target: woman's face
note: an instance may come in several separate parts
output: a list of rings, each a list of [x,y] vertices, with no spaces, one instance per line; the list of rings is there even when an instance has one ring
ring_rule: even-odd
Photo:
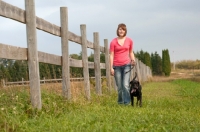
[[[124,30],[120,27],[118,30],[119,37],[124,37],[125,35],[125,30]]]

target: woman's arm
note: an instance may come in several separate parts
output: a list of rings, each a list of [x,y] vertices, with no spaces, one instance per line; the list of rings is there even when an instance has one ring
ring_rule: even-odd
[[[131,61],[131,63],[134,67],[135,63],[135,57],[133,53],[134,52],[130,50],[129,53]]]
[[[113,77],[114,74],[113,63],[114,53],[115,52],[110,52],[110,72]]]

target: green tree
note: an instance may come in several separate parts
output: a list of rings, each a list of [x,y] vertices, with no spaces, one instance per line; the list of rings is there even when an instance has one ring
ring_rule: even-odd
[[[0,78],[8,81],[11,80],[11,76],[10,76],[8,68],[6,67],[2,64],[0,66]]]
[[[152,52],[151,57],[152,71],[153,75],[162,75],[162,60],[158,53],[156,52],[153,54]]]
[[[56,76],[55,65],[51,64],[48,64],[49,70],[50,68],[50,73],[51,79],[56,79]]]
[[[144,55],[144,64],[146,64],[148,66],[152,69],[151,58],[149,53],[147,52],[145,52]]]
[[[50,70],[48,64],[44,63],[39,63],[40,77],[40,79],[43,79],[45,76],[45,79],[50,79],[51,77]]]
[[[167,48],[166,50],[162,50],[162,70],[165,75],[166,76],[170,76],[171,70],[171,62],[170,61],[169,52]]]
[[[59,65],[55,65],[56,78],[60,79],[61,77],[62,79],[62,67]]]
[[[83,77],[83,68],[77,67],[70,67],[70,77]],[[70,56],[72,59],[81,60],[82,58],[82,53],[81,51],[79,55],[75,54],[71,54]]]
[[[145,52],[142,50],[138,51],[140,52],[137,51],[135,55],[140,61],[144,63],[145,61],[145,54],[144,56]]]
[[[90,56],[88,56],[88,61],[90,62],[94,62],[94,54],[91,52]],[[95,76],[95,72],[94,69],[89,69],[89,75],[90,77],[94,77]]]
[[[100,53],[100,63],[105,63],[105,53]],[[101,69],[101,76],[106,76],[106,69]]]

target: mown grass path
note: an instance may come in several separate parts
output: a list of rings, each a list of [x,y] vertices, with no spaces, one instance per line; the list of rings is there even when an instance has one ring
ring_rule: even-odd
[[[141,132],[145,131],[150,132],[161,132],[165,131],[182,132],[196,132],[200,131],[200,102],[199,104],[200,96],[200,83],[188,81],[189,80],[177,80],[169,82],[155,82],[145,83],[143,86],[143,108],[119,105],[116,102],[116,93],[114,92],[110,95],[106,93],[100,97],[92,93],[92,101],[90,102],[85,101],[83,97],[75,102],[70,102],[64,101],[62,97],[52,91],[42,90],[42,95],[43,107],[41,111],[33,110],[31,107],[29,100],[29,95],[27,89],[23,88],[17,89],[0,89],[0,131],[26,131],[31,132],[38,131],[66,131],[101,132],[113,131],[114,132],[131,132],[136,131]]]

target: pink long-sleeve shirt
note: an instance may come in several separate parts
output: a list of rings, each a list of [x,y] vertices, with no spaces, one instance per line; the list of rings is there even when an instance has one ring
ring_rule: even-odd
[[[118,43],[117,38],[115,38],[111,41],[110,46],[110,52],[114,52],[113,65],[116,66],[120,66],[130,63],[130,59],[129,52],[133,50],[133,43],[132,39],[131,39],[127,37],[126,36],[123,46],[122,46]]]

